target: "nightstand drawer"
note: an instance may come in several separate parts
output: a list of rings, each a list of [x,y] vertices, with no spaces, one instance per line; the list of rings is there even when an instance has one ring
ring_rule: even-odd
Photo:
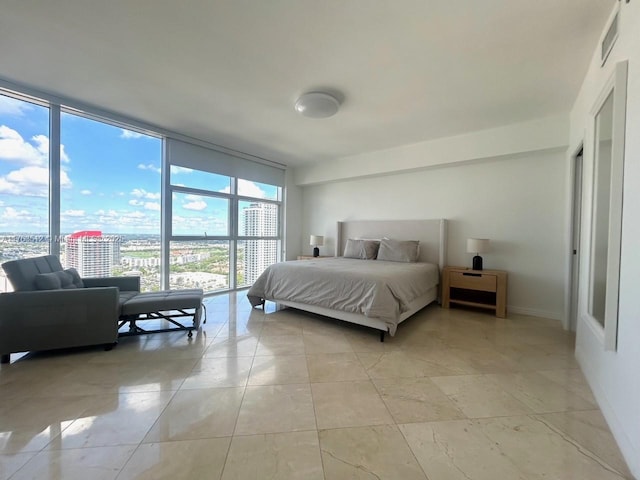
[[[452,271],[450,274],[450,287],[484,291],[497,292],[497,279],[495,275],[484,274],[472,272],[458,272]]]

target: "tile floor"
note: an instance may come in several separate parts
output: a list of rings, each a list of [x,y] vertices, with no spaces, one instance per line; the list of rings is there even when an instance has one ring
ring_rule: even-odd
[[[123,338],[117,348],[110,352],[94,349],[12,356],[12,364],[0,367],[0,479],[306,479],[427,479],[432,480],[483,479],[632,479],[573,356],[574,338],[554,321],[521,316],[498,319],[487,313],[430,306],[401,325],[396,336],[380,344],[377,334],[371,330],[267,304],[267,312],[251,309],[243,293],[207,298],[208,322],[190,342],[181,331]]]

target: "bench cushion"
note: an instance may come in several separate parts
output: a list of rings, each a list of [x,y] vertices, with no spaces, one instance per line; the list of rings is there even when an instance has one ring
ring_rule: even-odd
[[[193,308],[197,309],[201,307],[203,296],[203,289],[187,289],[185,290],[172,290],[153,292],[138,293],[129,299],[121,303],[121,315],[124,316],[142,314],[152,312]]]
[[[119,291],[119,316],[123,315],[123,308],[124,304],[133,298],[138,295],[140,295],[140,292],[134,291]]]

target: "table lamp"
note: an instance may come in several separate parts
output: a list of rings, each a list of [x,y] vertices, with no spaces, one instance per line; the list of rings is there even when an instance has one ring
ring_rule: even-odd
[[[467,253],[475,253],[472,262],[472,270],[483,270],[483,258],[478,254],[484,253],[489,251],[489,239],[485,239],[469,238],[467,241]]]
[[[323,246],[324,242],[324,238],[323,236],[315,235],[311,235],[310,238],[310,246],[314,246],[313,253],[313,257],[318,257],[319,255],[319,246]]]

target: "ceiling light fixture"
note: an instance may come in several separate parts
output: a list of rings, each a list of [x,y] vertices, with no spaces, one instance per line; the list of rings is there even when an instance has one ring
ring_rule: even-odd
[[[337,113],[340,105],[340,103],[337,98],[327,93],[319,92],[308,92],[299,97],[295,104],[295,110],[299,113],[307,117],[314,118],[324,118],[329,117]]]

